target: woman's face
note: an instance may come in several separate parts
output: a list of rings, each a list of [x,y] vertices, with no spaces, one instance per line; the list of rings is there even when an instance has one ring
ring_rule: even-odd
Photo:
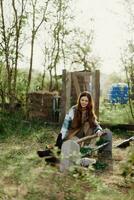
[[[80,103],[82,108],[86,108],[89,102],[88,98],[86,97],[88,96],[82,96],[80,99]]]

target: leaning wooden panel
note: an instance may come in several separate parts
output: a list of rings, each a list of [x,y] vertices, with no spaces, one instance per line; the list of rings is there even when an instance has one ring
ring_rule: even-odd
[[[64,119],[65,115],[69,109],[70,107],[71,91],[71,73],[70,73],[65,70],[63,70],[62,83],[62,89],[61,98],[61,102],[60,111],[61,109],[60,115],[59,122],[62,123]]]
[[[80,90],[79,83],[77,77],[75,73],[72,73],[72,77],[74,85],[76,91],[77,97],[77,99],[81,91]]]
[[[95,94],[94,99],[95,103],[94,101],[95,105],[95,112],[98,118],[99,118],[99,105],[100,91],[100,72],[101,71],[97,70],[95,72],[95,78],[94,76],[95,80],[95,84],[94,93]]]

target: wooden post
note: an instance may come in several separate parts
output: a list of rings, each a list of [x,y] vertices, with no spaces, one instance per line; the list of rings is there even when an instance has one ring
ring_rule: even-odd
[[[92,85],[92,93],[94,101],[95,109],[95,113],[98,119],[99,119],[99,104],[100,90],[100,71],[99,70],[95,70],[93,74]]]
[[[66,75],[66,99],[65,110],[65,114],[66,114],[70,107],[71,91],[71,74],[69,71]]]
[[[91,73],[90,72],[86,72],[85,74],[84,72],[84,86],[85,90],[90,92],[90,77]]]
[[[80,88],[77,77],[74,71],[72,74],[72,77],[75,89],[76,89],[77,99],[79,95],[81,91],[80,92]]]
[[[70,107],[70,103],[71,87],[71,73],[67,73],[65,69],[63,70],[62,81],[62,88],[61,103],[61,111],[59,119],[59,122],[62,123],[66,114]]]

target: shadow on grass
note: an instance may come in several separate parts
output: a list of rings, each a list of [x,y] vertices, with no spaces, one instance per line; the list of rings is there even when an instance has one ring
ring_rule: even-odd
[[[134,131],[130,131],[123,129],[125,130],[121,129],[111,128],[111,130],[115,136],[119,137],[120,138],[125,139],[123,138],[127,139],[133,136],[134,136]]]

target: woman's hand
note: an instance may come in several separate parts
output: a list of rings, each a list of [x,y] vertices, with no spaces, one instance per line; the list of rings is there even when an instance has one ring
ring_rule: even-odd
[[[99,137],[103,135],[103,131],[99,130],[96,132],[96,135]]]

